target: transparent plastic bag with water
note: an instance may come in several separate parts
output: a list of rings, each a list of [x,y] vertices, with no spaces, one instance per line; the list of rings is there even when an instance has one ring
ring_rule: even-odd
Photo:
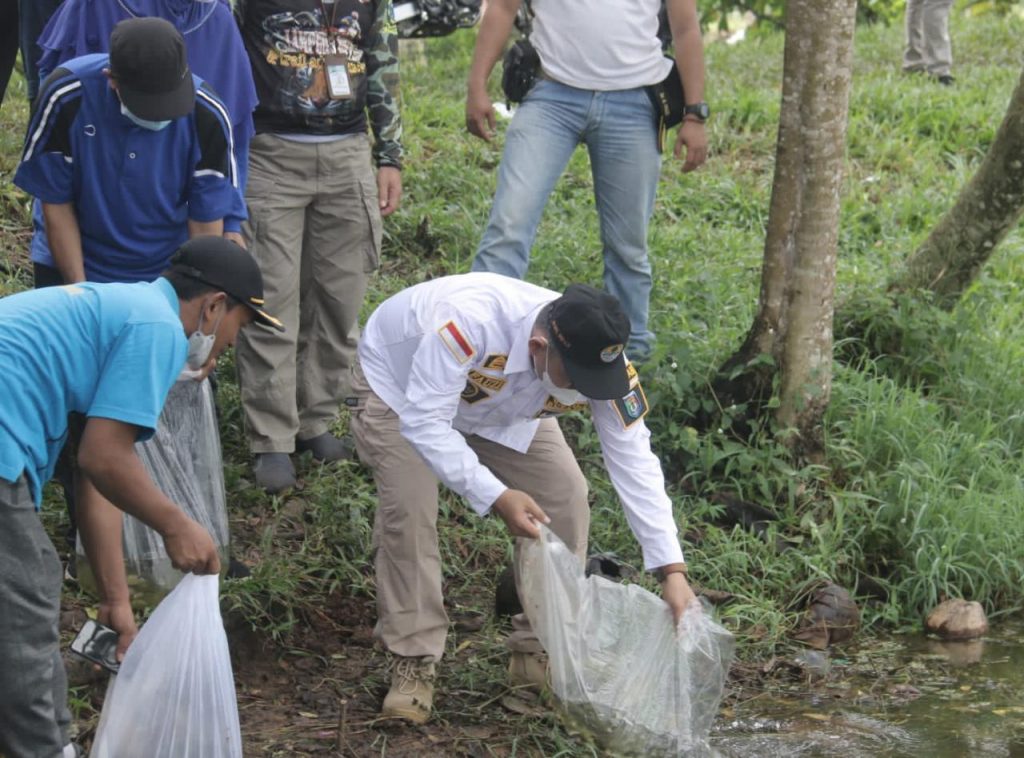
[[[208,379],[198,382],[190,379],[176,382],[170,390],[155,433],[150,440],[136,444],[135,450],[159,489],[209,532],[218,548],[223,568],[228,566],[229,531],[222,457],[212,387]],[[136,519],[126,514],[123,519],[123,543],[127,574],[135,607],[152,607],[175,586],[182,576],[171,564],[160,535]],[[91,572],[79,540],[77,565],[79,581],[87,591],[96,592]]]
[[[219,577],[187,574],[156,608],[128,650],[117,675],[111,677],[90,758],[242,758],[242,748],[236,697],[228,644],[221,617],[218,597]]]
[[[549,657],[551,688],[562,716],[575,728],[592,736],[601,747],[617,755],[654,756],[711,756],[708,737],[722,697],[734,647],[733,635],[713,620],[709,610],[694,603],[681,617],[677,631],[665,601],[637,585],[618,584],[599,576],[586,577],[580,561],[551,530],[541,526],[541,538],[520,540],[516,569],[524,609]]]

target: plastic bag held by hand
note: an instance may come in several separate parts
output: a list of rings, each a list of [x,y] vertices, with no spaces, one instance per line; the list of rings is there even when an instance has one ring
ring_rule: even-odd
[[[178,381],[170,390],[154,436],[149,441],[135,444],[135,450],[155,483],[163,493],[209,532],[218,548],[223,567],[228,563],[229,530],[222,457],[212,388],[208,380],[200,381]],[[179,582],[183,574],[172,566],[161,535],[125,513],[123,520],[123,542],[126,566],[134,602],[144,607],[154,607]],[[86,591],[94,591],[95,585],[80,541],[78,551],[78,575]]]
[[[242,750],[235,690],[228,646],[218,604],[218,576],[187,575],[158,606],[128,650],[117,675],[111,678],[91,756],[98,758],[241,758]]]
[[[603,747],[618,754],[644,756],[696,756],[710,754],[707,738],[720,703],[734,647],[732,635],[712,620],[710,613],[694,605],[684,613],[676,630],[669,607],[663,600],[639,586],[617,584],[597,575],[586,578],[581,563],[550,530],[542,526],[540,539],[520,539],[516,571],[525,611],[549,657],[552,690],[565,717],[576,727],[592,734]]]

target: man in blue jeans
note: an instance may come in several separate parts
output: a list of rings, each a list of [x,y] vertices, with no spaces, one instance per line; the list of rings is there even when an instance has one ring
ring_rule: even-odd
[[[528,266],[530,250],[547,199],[579,143],[586,144],[590,157],[603,247],[605,288],[621,302],[631,322],[629,346],[631,358],[642,361],[649,357],[655,340],[647,325],[652,276],[647,250],[647,228],[653,209],[661,162],[656,117],[646,87],[663,81],[673,65],[663,54],[658,35],[660,0],[584,0],[570,4],[548,0],[532,0],[533,30],[529,38],[541,59],[540,77],[516,112],[508,131],[491,215],[471,269],[524,278]],[[703,101],[704,81],[702,43],[694,0],[667,0],[666,6],[679,72],[687,98],[683,119],[673,150],[678,158],[686,147],[685,172],[698,168],[706,159],[707,145],[704,123],[710,111]],[[501,53],[522,0],[491,0],[482,21],[469,74],[466,115],[469,132],[490,142],[494,135],[495,113],[485,84]]]

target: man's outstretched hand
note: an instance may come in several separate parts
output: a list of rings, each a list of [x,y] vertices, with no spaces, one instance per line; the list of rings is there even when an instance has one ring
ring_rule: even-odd
[[[506,489],[493,505],[492,510],[500,516],[513,536],[536,538],[540,536],[539,524],[547,524],[551,521],[531,496],[520,490]]]

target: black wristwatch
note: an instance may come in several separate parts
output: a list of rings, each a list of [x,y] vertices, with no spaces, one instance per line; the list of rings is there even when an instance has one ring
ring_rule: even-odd
[[[699,102],[697,103],[685,105],[683,109],[683,117],[690,115],[694,116],[702,123],[706,121],[710,115],[710,108],[706,102]]]

